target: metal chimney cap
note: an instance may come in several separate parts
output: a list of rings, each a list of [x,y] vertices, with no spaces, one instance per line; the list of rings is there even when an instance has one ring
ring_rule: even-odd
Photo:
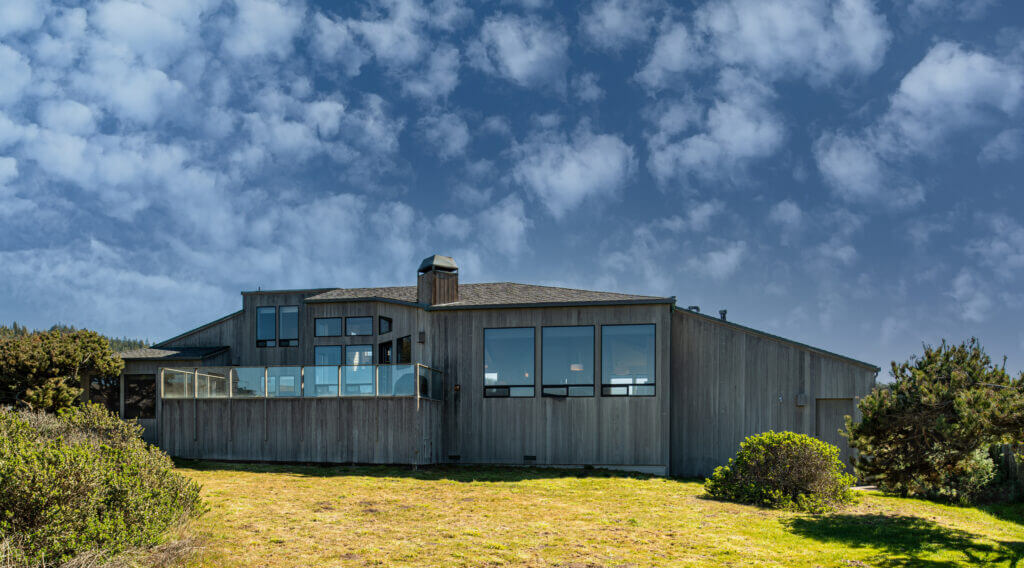
[[[720,309],[719,312],[720,318],[722,321],[726,321],[727,311],[726,309]]]
[[[448,272],[458,272],[458,266],[452,257],[444,256],[435,254],[424,258],[419,267],[418,273],[423,273],[431,271]]]

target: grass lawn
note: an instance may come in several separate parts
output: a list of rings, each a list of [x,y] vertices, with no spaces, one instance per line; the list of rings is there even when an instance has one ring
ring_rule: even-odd
[[[980,509],[949,507],[928,502],[864,494],[858,504],[838,514],[818,516],[780,512],[701,499],[701,483],[593,470],[446,467],[421,470],[391,467],[319,467],[229,464],[212,462],[179,462],[179,470],[201,482],[211,510],[192,527],[205,542],[205,550],[191,560],[191,566],[261,566],[272,567],[343,566],[704,566],[708,565],[831,566],[1024,566],[1024,505]]]

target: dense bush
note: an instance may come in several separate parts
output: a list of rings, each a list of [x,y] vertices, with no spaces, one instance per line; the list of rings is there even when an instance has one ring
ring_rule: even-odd
[[[58,415],[0,409],[0,533],[8,549],[9,562],[24,566],[52,566],[84,554],[93,557],[110,558],[126,550],[155,545],[167,530],[202,511],[198,485],[173,470],[173,464],[166,454],[142,441],[140,426],[120,420],[96,404],[62,410]]]
[[[769,432],[748,437],[742,444],[736,457],[729,460],[728,465],[718,467],[705,482],[705,493],[711,498],[776,508],[823,512],[853,501],[852,485],[855,478],[845,472],[836,447],[812,437],[791,432]]]
[[[859,403],[862,419],[855,423],[848,419],[847,428],[850,445],[861,452],[854,465],[861,477],[889,493],[963,503],[1003,496],[1011,499],[1017,492],[1004,490],[1002,484],[1014,482],[1005,474],[1000,474],[991,453],[1006,444],[1021,444],[1024,440],[1024,377],[1012,378],[1004,367],[994,364],[976,338],[957,345],[942,342],[938,347],[925,346],[923,354],[891,366],[892,382],[878,387]]]

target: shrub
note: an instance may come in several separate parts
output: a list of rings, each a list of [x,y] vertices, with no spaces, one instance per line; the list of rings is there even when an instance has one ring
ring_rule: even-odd
[[[742,443],[736,457],[730,459],[728,465],[718,467],[704,485],[706,495],[715,499],[760,505],[775,508],[822,512],[830,510],[853,501],[852,485],[855,477],[844,472],[837,447],[808,436],[791,432],[777,432],[770,431],[749,437]]]
[[[204,511],[197,484],[174,471],[172,461],[160,450],[141,441],[141,427],[120,420],[97,404],[62,410],[58,416],[22,411],[0,410],[0,538],[7,542],[9,563],[26,566],[50,566],[82,556],[111,558],[126,550],[156,545],[167,530]]]

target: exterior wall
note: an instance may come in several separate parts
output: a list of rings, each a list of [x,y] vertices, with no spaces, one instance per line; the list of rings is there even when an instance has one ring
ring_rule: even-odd
[[[445,373],[446,389],[444,420],[444,456],[458,456],[459,463],[482,463],[560,465],[603,465],[622,466],[665,474],[669,464],[668,430],[671,383],[669,379],[670,345],[670,306],[664,304],[620,306],[519,309],[444,310],[431,312],[430,361]],[[656,323],[656,397],[601,397],[599,388],[601,363],[600,324]],[[541,397],[541,326],[594,325],[596,340],[596,395],[592,397]],[[484,398],[483,393],[483,329],[501,327],[535,327],[535,374],[536,396],[532,398]],[[536,456],[536,461],[525,461],[523,456]]]
[[[167,345],[177,347],[211,347],[232,345],[241,336],[242,312],[236,312],[216,321],[156,345]]]
[[[204,365],[217,365],[224,364],[223,362],[211,363],[204,363],[199,360],[171,361],[149,360],[128,360],[125,364],[121,377],[121,387],[120,416],[125,417],[125,402],[124,379],[125,375],[134,374],[152,374],[158,383],[156,392],[159,392],[160,369],[164,367],[187,369]],[[158,419],[160,415],[160,400],[158,394],[156,402],[156,417],[151,419],[138,419],[138,424],[144,428],[143,439],[150,443],[157,443],[158,437]],[[216,357],[217,360],[222,360],[227,357],[226,353]]]
[[[159,445],[172,456],[186,458],[251,461],[393,464],[435,464],[440,458],[441,402],[404,397],[399,398],[362,399],[358,398],[283,399],[162,399],[160,412]]]
[[[672,367],[671,474],[681,476],[704,476],[733,457],[744,437],[769,430],[788,430],[817,436],[833,443],[839,442],[845,458],[850,457],[850,448],[823,423],[819,429],[818,400],[825,400],[821,410],[829,413],[850,407],[856,420],[856,402],[874,387],[876,371],[865,365],[700,315],[674,309],[672,332]],[[842,418],[828,415],[831,424]]]

